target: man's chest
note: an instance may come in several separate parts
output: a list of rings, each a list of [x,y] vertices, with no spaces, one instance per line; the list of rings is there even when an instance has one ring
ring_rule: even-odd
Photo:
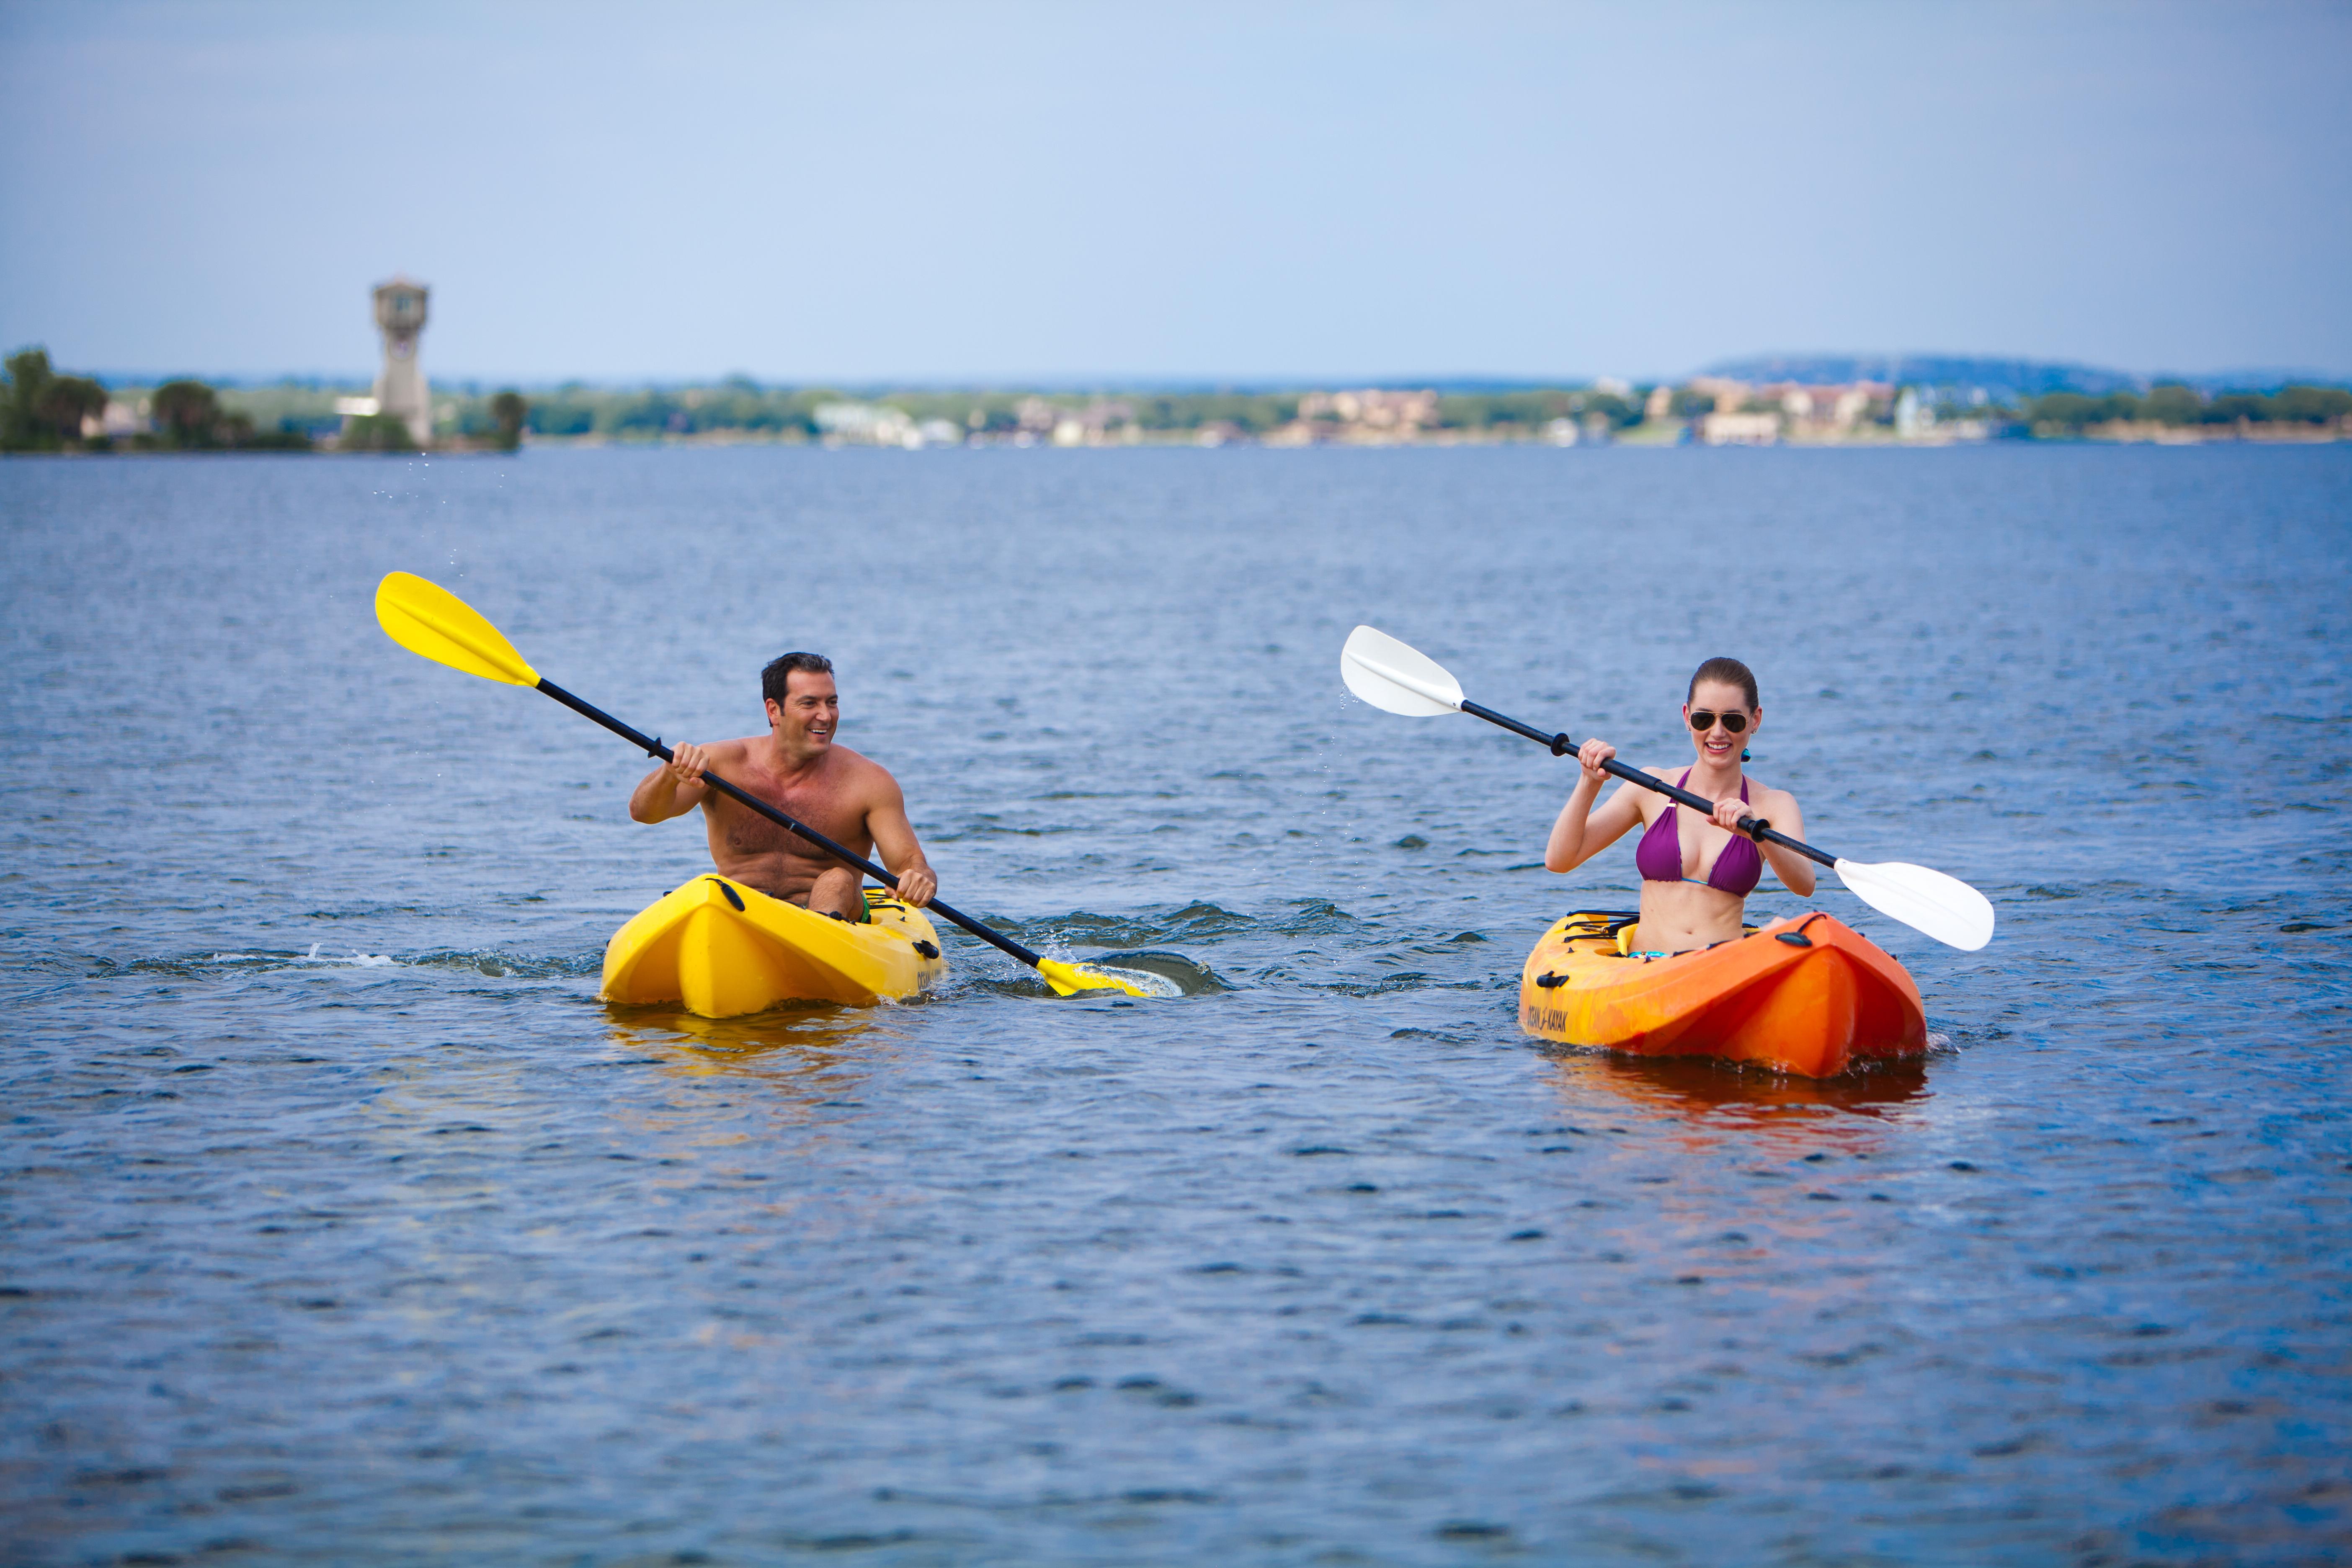
[[[752,777],[740,782],[742,788],[810,827],[837,839],[853,842],[864,839],[864,811],[831,781],[822,779],[785,784],[774,780]],[[731,799],[714,795],[706,809],[712,812],[729,846],[743,852],[782,851],[822,857],[822,852],[780,826]]]

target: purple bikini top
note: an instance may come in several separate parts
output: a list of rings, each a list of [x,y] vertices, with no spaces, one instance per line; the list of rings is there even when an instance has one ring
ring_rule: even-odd
[[[1683,875],[1683,860],[1675,805],[1670,803],[1645,832],[1636,847],[1636,867],[1643,880],[1662,882],[1699,881]],[[1755,843],[1744,835],[1735,833],[1719,852],[1703,885],[1743,898],[1753,890],[1760,878],[1762,860]],[[1749,799],[1744,777],[1739,787],[1743,803]],[[1685,786],[1691,770],[1686,769],[1677,784]]]

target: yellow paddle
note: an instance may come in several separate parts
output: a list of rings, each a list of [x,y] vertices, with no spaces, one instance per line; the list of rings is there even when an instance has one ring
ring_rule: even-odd
[[[392,639],[418,655],[483,679],[537,689],[665,761],[672,759],[671,748],[620,721],[539,675],[490,622],[446,589],[414,574],[394,571],[383,579],[374,602],[379,621]],[[1035,970],[1059,995],[1109,989],[1141,997],[1156,994],[1102,971],[1045,958],[936,900],[927,908]],[[894,890],[897,879],[883,868],[707,770],[700,776],[705,783]]]

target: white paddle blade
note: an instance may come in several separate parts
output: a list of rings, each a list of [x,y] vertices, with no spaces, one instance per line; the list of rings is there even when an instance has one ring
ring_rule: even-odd
[[[1360,699],[1390,712],[1408,716],[1433,716],[1459,711],[1464,696],[1458,682],[1445,669],[1412,647],[1369,626],[1358,626],[1346,641],[1339,664],[1348,689]]]
[[[1877,910],[1958,950],[1974,952],[1986,946],[1994,932],[1995,913],[1989,900],[1977,889],[1946,874],[1906,863],[1860,864],[1839,858],[1833,867],[1847,889]]]

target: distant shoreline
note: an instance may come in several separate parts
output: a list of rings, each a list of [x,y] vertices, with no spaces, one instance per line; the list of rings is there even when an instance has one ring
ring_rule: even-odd
[[[307,458],[510,458],[530,451],[719,450],[744,447],[774,447],[824,451],[905,449],[765,433],[713,432],[694,434],[528,436],[516,449],[466,443],[394,449],[341,449],[327,444],[296,447],[81,447],[38,450],[0,450],[0,460],[84,460]],[[2007,446],[2094,447],[2311,447],[2352,444],[2352,432],[2336,428],[2256,428],[2149,434],[2103,431],[2002,437],[1794,439],[1719,444],[1805,451],[1940,450]],[[1403,441],[1270,442],[1246,439],[1210,444],[1171,437],[1057,447],[1052,443],[982,438],[927,445],[923,449],[1129,451],[1260,449],[1276,451],[1333,450],[1446,450],[1562,447],[1541,437],[1470,435]],[[1574,443],[1581,447],[1621,447],[1633,450],[1714,449],[1706,443],[1675,437],[1634,436],[1610,441]]]
[[[2352,439],[2352,389],[2295,383],[2272,391],[2205,391],[2178,382],[2099,394],[1914,382],[1745,381],[1717,374],[1646,386],[1605,380],[1583,385],[1483,392],[1370,386],[1279,393],[1070,393],[934,389],[853,395],[824,387],[764,386],[740,377],[705,386],[606,388],[572,384],[541,393],[430,390],[428,405],[397,420],[337,386],[319,383],[215,387],[190,378],[143,388],[52,372],[41,350],[9,356],[0,447],[16,451],[283,450],[467,453],[526,445],[981,447],[1146,447],[1771,446],[1885,448],[2016,441],[2168,445],[2326,443]]]

